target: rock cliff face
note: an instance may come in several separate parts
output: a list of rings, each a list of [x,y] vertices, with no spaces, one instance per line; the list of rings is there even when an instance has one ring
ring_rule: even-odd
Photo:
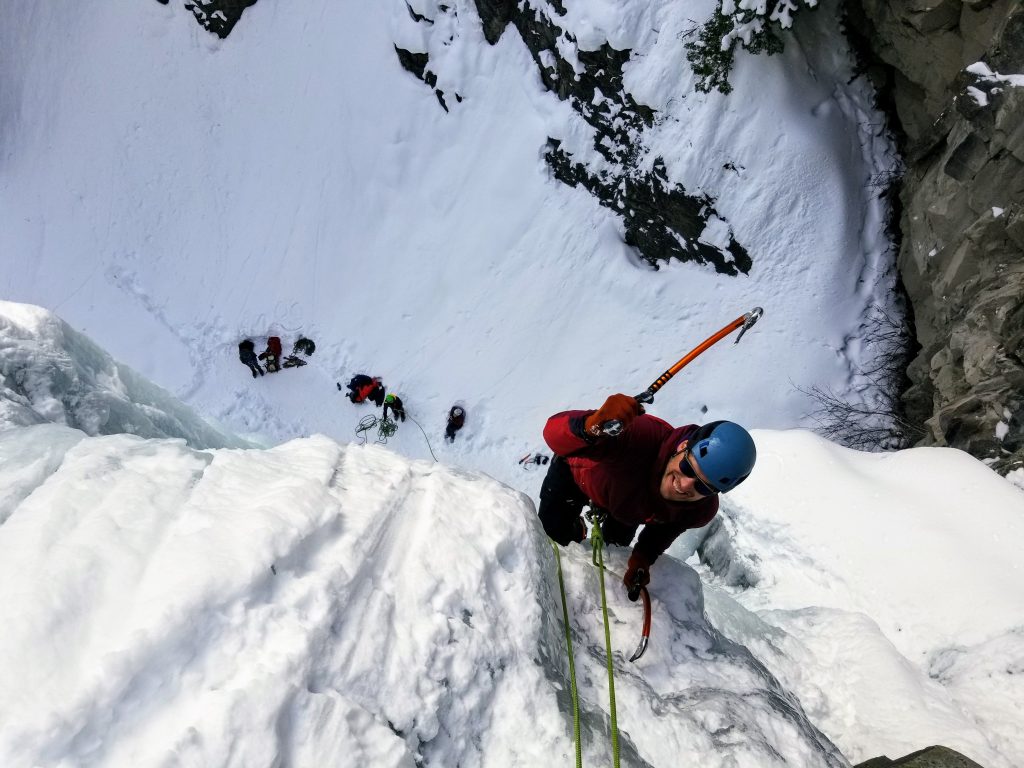
[[[907,370],[912,384],[904,398],[910,420],[927,425],[928,435],[921,443],[959,447],[1005,471],[1024,465],[1024,74],[1024,7],[1016,0],[848,0],[849,33],[859,38],[873,77],[891,106],[891,116],[903,133],[907,168],[900,191],[902,207],[899,267],[914,310],[920,352]]]
[[[878,757],[856,765],[854,768],[982,768],[979,764],[956,751],[940,746],[933,746],[894,760],[884,757]]]

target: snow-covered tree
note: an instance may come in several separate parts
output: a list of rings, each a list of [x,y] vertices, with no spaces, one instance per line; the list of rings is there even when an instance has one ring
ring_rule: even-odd
[[[792,26],[794,13],[802,6],[813,8],[818,5],[818,0],[723,0],[712,17],[699,31],[697,40],[686,45],[688,57],[698,78],[696,89],[705,93],[715,89],[728,94],[732,88],[727,80],[733,64],[736,42],[752,53],[767,53],[771,55],[782,51],[783,45],[774,28],[788,29]]]

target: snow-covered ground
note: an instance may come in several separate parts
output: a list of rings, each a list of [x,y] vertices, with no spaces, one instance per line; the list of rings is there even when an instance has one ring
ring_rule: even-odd
[[[0,452],[50,453],[56,443],[65,446],[60,463],[0,527],[0,587],[6,630],[0,639],[0,763],[6,766],[95,765],[311,766],[333,764],[381,766],[546,765],[572,760],[572,724],[565,696],[565,655],[551,552],[527,498],[485,476],[402,458],[380,447],[343,447],[325,437],[303,438],[269,450],[198,452],[177,443],[122,436],[86,438],[64,427],[45,425],[0,433]],[[619,719],[626,765],[670,765],[681,752],[706,756],[706,765],[845,765],[832,746],[809,722],[798,704],[748,652],[716,631],[702,616],[699,580],[691,569],[676,562],[664,568],[673,585],[659,601],[654,646],[638,667],[624,662],[639,637],[639,610],[616,591],[612,600]],[[573,608],[588,764],[608,760],[607,699],[595,573],[582,546],[565,560]]]
[[[1024,765],[1024,598],[1018,565],[1024,494],[959,452],[914,450],[884,457],[852,453],[796,431],[811,406],[795,387],[825,386],[856,396],[864,350],[857,331],[870,306],[890,309],[893,273],[875,179],[893,164],[866,86],[852,74],[832,3],[801,17],[782,57],[739,57],[731,96],[695,94],[683,47],[689,29],[710,15],[714,2],[566,0],[564,55],[607,43],[633,49],[624,83],[660,116],[643,137],[644,163],[664,158],[669,179],[714,198],[723,222],[753,257],[750,275],[731,279],[690,263],[651,269],[623,244],[621,222],[584,192],[553,180],[541,154],[551,136],[597,169],[590,126],[544,88],[514,28],[488,47],[472,0],[416,1],[256,3],[225,42],[201,30],[181,5],[131,0],[83,0],[69,5],[0,0],[0,298],[42,305],[68,323],[12,303],[2,304],[0,432],[0,764],[15,766],[326,765],[341,753],[364,765],[544,765],[573,758],[553,557],[523,493],[535,496],[541,476],[515,463],[539,447],[543,419],[564,407],[595,407],[612,391],[638,392],[698,341],[757,304],[766,315],[738,346],[719,344],[662,391],[651,411],[675,423],[731,418],[755,427],[762,462],[709,529],[682,542],[655,566],[653,645],[637,666],[625,662],[639,636],[639,608],[610,590],[624,765],[830,766],[875,755],[946,743],[991,768]],[[589,764],[607,762],[607,703],[594,572],[582,547],[565,556]],[[385,448],[347,444],[370,406],[352,407],[334,385],[360,371],[383,376],[419,424],[404,423]],[[238,340],[315,338],[310,365],[254,380],[237,359]],[[393,46],[429,53],[439,85],[464,97],[442,112],[432,91],[399,66]],[[468,423],[452,446],[440,439],[451,402],[466,404]],[[221,426],[204,425],[164,391],[169,391]],[[245,451],[227,429],[270,449]]]
[[[183,441],[119,434],[91,437],[62,423],[5,423],[0,430],[0,588],[0,764],[7,766],[314,766],[344,760],[371,766],[539,765],[572,760],[572,723],[554,558],[528,497],[480,473],[403,457],[381,446],[342,445],[321,435],[266,449],[194,449]],[[674,766],[680,757],[708,766],[842,766],[881,753],[898,755],[940,741],[993,768],[1020,765],[1024,588],[1017,555],[1024,532],[1024,494],[975,460],[951,449],[917,449],[883,456],[842,449],[803,431],[757,431],[759,465],[706,530],[687,534],[653,567],[651,646],[636,664],[626,661],[640,637],[641,614],[618,584],[628,550],[609,550],[609,603],[623,765]],[[610,716],[597,573],[586,547],[573,545],[562,555],[575,649],[587,765],[608,761]],[[40,336],[22,335],[18,358],[0,357],[4,377],[61,356],[76,370],[100,356],[80,337],[53,335],[57,320],[40,310],[4,303],[6,314],[33,319]]]
[[[493,48],[485,43],[473,0],[417,0],[411,7],[437,22],[416,23],[403,0],[366,3],[311,0],[300,8],[257,2],[224,42],[202,30],[180,5],[132,0],[87,0],[65,5],[3,0],[3,167],[0,176],[0,297],[49,307],[121,360],[238,433],[268,444],[318,432],[349,441],[363,411],[350,407],[334,386],[360,371],[383,377],[425,429],[439,458],[513,482],[522,478],[515,461],[538,444],[543,419],[559,408],[599,404],[611,391],[640,391],[697,342],[757,304],[767,312],[758,329],[737,348],[717,347],[659,397],[653,411],[674,422],[729,417],[758,427],[791,428],[812,406],[795,386],[828,385],[846,393],[857,384],[857,329],[869,304],[888,306],[892,276],[883,224],[884,206],[866,180],[893,162],[862,79],[847,85],[850,67],[831,7],[806,16],[782,57],[738,59],[731,96],[695,94],[684,51],[685,29],[710,14],[713,2],[567,2],[564,24],[582,46],[634,47],[624,78],[637,100],[661,111],[643,141],[646,164],[664,157],[669,179],[709,196],[754,260],[750,275],[727,279],[709,267],[674,263],[654,272],[623,244],[620,220],[583,191],[555,181],[541,157],[549,135],[593,162],[592,128],[541,85],[530,54],[512,27]],[[253,382],[236,356],[239,339],[279,334],[288,347],[301,332],[318,342],[310,366]],[[431,90],[399,66],[394,45],[429,53],[441,86],[464,97],[444,113]],[[468,408],[464,441],[440,445],[445,413],[456,399]],[[407,457],[430,458],[419,430],[401,430],[393,444]]]

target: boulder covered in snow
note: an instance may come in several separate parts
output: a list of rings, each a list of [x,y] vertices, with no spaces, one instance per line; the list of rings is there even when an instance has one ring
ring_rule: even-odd
[[[150,382],[128,367],[116,361],[105,351],[51,312],[36,306],[0,301],[0,429],[51,422],[70,426],[92,436],[124,433],[147,437],[175,437],[184,439],[194,448],[242,447],[246,442],[210,424],[168,392]]]

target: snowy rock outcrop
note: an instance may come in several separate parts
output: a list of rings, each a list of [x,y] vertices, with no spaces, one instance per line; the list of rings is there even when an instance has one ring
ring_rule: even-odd
[[[30,305],[0,302],[0,429],[50,422],[70,426],[92,436],[124,433],[147,437],[180,437],[196,448],[239,447],[248,443],[209,424],[168,392],[154,385],[131,369],[115,361],[110,355],[49,311]]]
[[[656,109],[637,100],[624,83],[625,69],[635,53],[625,45],[631,34],[610,35],[614,40],[599,39],[601,34],[587,23],[582,29],[573,28],[581,19],[577,8],[569,9],[559,0],[531,0],[522,4],[505,0],[474,0],[487,43],[494,45],[511,25],[528,49],[543,86],[567,103],[594,131],[589,149],[582,153],[561,138],[550,137],[543,154],[555,178],[566,184],[584,189],[623,219],[624,240],[654,266],[671,258],[711,265],[717,272],[729,275],[748,274],[754,263],[708,194],[689,192],[668,177],[665,160],[646,136],[660,118]],[[420,3],[422,14],[410,7],[411,16],[422,26],[452,28],[465,2],[445,4]],[[430,69],[429,55],[396,48],[402,64],[436,91],[442,107],[447,108],[444,91],[437,89],[437,75]],[[631,8],[622,14],[628,18],[636,13]]]
[[[933,746],[894,760],[886,757],[878,757],[857,765],[853,768],[981,768],[978,763],[953,750],[939,746]]]

